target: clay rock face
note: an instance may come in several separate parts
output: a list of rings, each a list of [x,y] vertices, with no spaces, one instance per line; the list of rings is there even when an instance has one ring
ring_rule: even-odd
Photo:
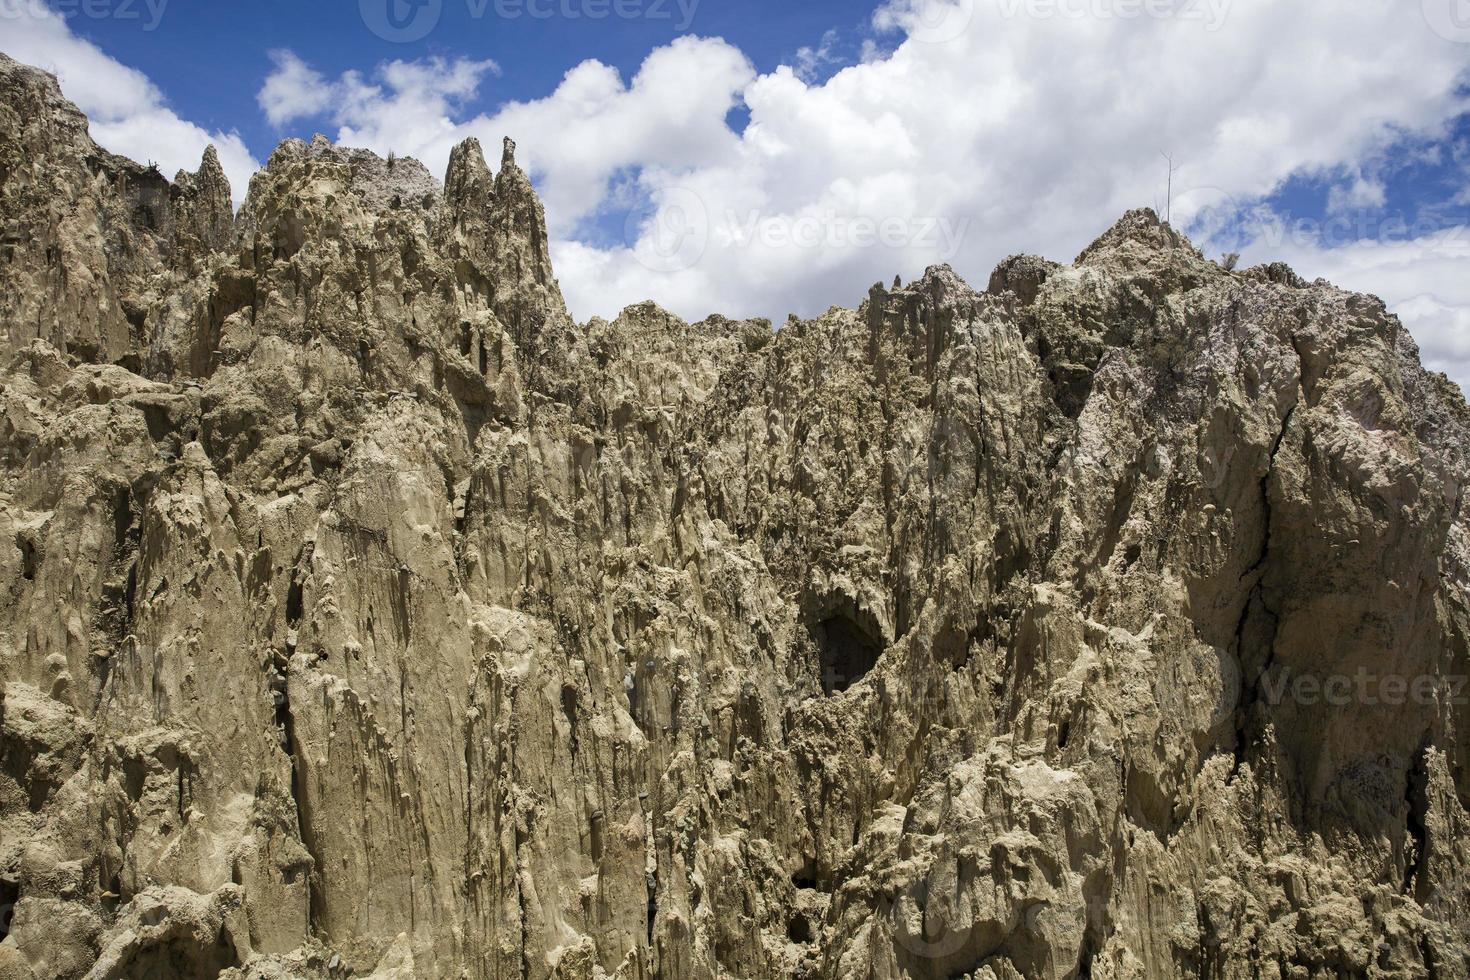
[[[62,98],[54,77],[21,65],[0,53],[0,318],[5,352],[11,353],[35,337],[84,360],[117,363],[140,370],[147,345],[150,310],[162,297],[182,292],[182,282],[200,264],[228,246],[233,235],[230,187],[213,147],[208,148],[197,173],[180,172],[173,184],[152,164],[144,166],[100,149],[88,136],[86,117]]]
[[[568,315],[550,266],[543,210],[509,143],[495,172],[473,140],[455,149],[443,187],[418,164],[315,141],[281,144],[235,215],[214,154],[172,183],[97,149],[49,76],[0,59],[0,223],[6,230],[0,299],[0,977],[286,978],[1161,977],[1470,976],[1470,600],[1470,409],[1447,379],[1422,371],[1412,339],[1376,299],[1301,280],[1283,266],[1227,272],[1148,211],[1131,212],[1071,264],[1013,257],[977,292],[946,266],[808,321],[683,321],[648,303],[579,326]]]

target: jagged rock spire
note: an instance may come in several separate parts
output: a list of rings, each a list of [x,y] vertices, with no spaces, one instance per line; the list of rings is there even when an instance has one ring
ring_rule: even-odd
[[[448,168],[446,172],[444,197],[447,204],[451,204],[456,217],[465,218],[478,206],[488,207],[493,194],[494,178],[485,160],[481,146],[476,138],[470,137],[455,146],[451,152]]]
[[[227,248],[233,236],[232,188],[220,162],[215,145],[211,144],[205,150],[199,169],[194,174],[181,170],[175,179],[174,238],[181,258],[187,260]]]
[[[440,245],[455,262],[461,286],[490,306],[523,347],[530,344],[541,326],[549,320],[567,320],[565,305],[552,270],[544,209],[529,179],[515,162],[515,141],[504,138],[500,173],[492,178],[479,141],[471,137],[454,147],[446,174],[443,212],[436,226]]]

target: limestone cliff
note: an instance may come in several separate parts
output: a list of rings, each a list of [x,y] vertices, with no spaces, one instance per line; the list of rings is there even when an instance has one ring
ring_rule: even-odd
[[[215,156],[174,180],[101,151],[49,76],[0,60],[0,926],[0,978],[865,978],[1470,976],[1470,508],[1470,412],[1454,385],[1421,369],[1413,341],[1377,299],[1303,281],[1282,265],[1227,272],[1147,211],[1130,212],[1070,265],[1013,257],[977,293],[945,266],[810,321],[686,323],[648,303],[580,326],[569,318],[550,267],[543,211],[509,144],[495,173],[473,140],[456,149],[443,187],[415,161],[297,140],[277,148],[237,216]]]

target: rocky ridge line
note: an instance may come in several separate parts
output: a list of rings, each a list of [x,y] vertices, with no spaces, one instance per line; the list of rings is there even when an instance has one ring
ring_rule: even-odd
[[[1448,379],[1422,371],[1412,339],[1377,299],[1302,280],[1282,265],[1226,271],[1147,210],[1130,212],[1069,265],[1014,256],[977,293],[946,266],[810,320],[684,322],[648,303],[579,326],[568,315],[551,268],[542,208],[508,141],[496,172],[472,139],[455,149],[442,187],[418,162],[288,140],[254,179],[238,216],[215,154],[174,180],[100,150],[52,77],[0,56],[0,906],[0,980],[75,977],[869,978],[1470,976],[1470,740],[1463,678],[1470,673],[1470,409]]]

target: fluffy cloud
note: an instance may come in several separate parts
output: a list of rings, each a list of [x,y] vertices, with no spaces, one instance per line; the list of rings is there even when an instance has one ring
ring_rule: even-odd
[[[802,45],[796,52],[794,69],[796,74],[805,81],[811,82],[828,66],[840,63],[840,57],[834,53],[838,40],[838,31],[827,30],[816,48]]]
[[[1397,304],[1392,308],[1421,346],[1421,357],[1430,369],[1443,372],[1457,382],[1463,391],[1470,391],[1470,305],[1448,305],[1424,293]]]
[[[278,123],[323,112],[338,124],[337,141],[417,157],[434,173],[443,174],[452,147],[467,136],[478,136],[488,146],[497,146],[502,135],[513,135],[521,142],[520,162],[537,173],[554,233],[567,234],[614,193],[615,176],[628,168],[685,168],[712,164],[737,150],[739,139],[725,124],[725,117],[755,73],[745,56],[722,41],[682,38],[651,53],[631,83],[625,84],[616,70],[592,59],[571,69],[551,94],[540,100],[507,103],[494,115],[454,121],[453,109],[474,94],[483,74],[496,70],[492,62],[433,59],[420,62],[391,62],[376,69],[370,85],[358,71],[329,82],[291,53],[282,51],[258,98],[269,117]]]
[[[369,97],[358,96],[362,80],[351,73],[328,85],[340,138],[415,155],[439,171],[453,142],[472,134],[493,145],[503,133],[514,135],[546,198],[562,285],[578,316],[615,314],[624,304],[651,297],[691,319],[713,311],[776,318],[858,300],[868,284],[945,260],[976,282],[1007,252],[1025,250],[1067,259],[1129,207],[1165,204],[1163,149],[1175,158],[1175,217],[1185,223],[1227,201],[1250,209],[1293,176],[1336,182],[1332,205],[1339,210],[1378,206],[1384,192],[1371,167],[1399,145],[1434,143],[1467,106],[1461,85],[1466,49],[1429,29],[1417,3],[1369,0],[1346,4],[1307,4],[1286,0],[890,0],[873,17],[875,36],[895,47],[864,43],[862,61],[814,82],[829,36],[785,67],[758,74],[743,53],[720,39],[684,38],[652,52],[630,83],[596,60],[577,65],[545,99],[505,105],[495,115],[456,120],[453,109],[473,73],[440,60],[418,63],[419,76],[405,80],[406,64],[381,69]],[[1405,280],[1395,294],[1418,323],[1451,323],[1431,302],[1459,308],[1435,278],[1450,267],[1389,262],[1363,272]],[[1301,258],[1354,275],[1348,256],[1323,247]],[[1451,364],[1445,326],[1424,337],[1427,358]],[[725,123],[731,106],[744,102],[750,123],[738,134]],[[275,87],[303,65],[279,61]],[[1350,285],[1385,290],[1383,283],[1343,280]]]
[[[38,3],[13,5],[6,15],[0,49],[18,61],[44,68],[57,75],[64,94],[89,116],[92,137],[107,150],[141,161],[155,161],[166,174],[197,169],[207,144],[215,144],[238,204],[259,164],[237,133],[210,132],[169,110],[160,91],[144,74],[112,59],[91,43],[74,35],[62,17]]]
[[[271,123],[278,125],[326,114],[338,124],[338,142],[419,157],[441,173],[447,163],[448,152],[462,127],[450,118],[464,101],[476,94],[484,76],[498,72],[498,66],[490,60],[432,58],[421,62],[392,61],[379,66],[369,78],[356,71],[345,72],[338,80],[329,80],[287,49],[270,53],[275,66],[256,98]]]
[[[333,93],[325,78],[288,49],[269,52],[275,68],[258,94],[257,101],[271,123],[279,126],[297,119],[313,116],[328,110],[333,105]]]

